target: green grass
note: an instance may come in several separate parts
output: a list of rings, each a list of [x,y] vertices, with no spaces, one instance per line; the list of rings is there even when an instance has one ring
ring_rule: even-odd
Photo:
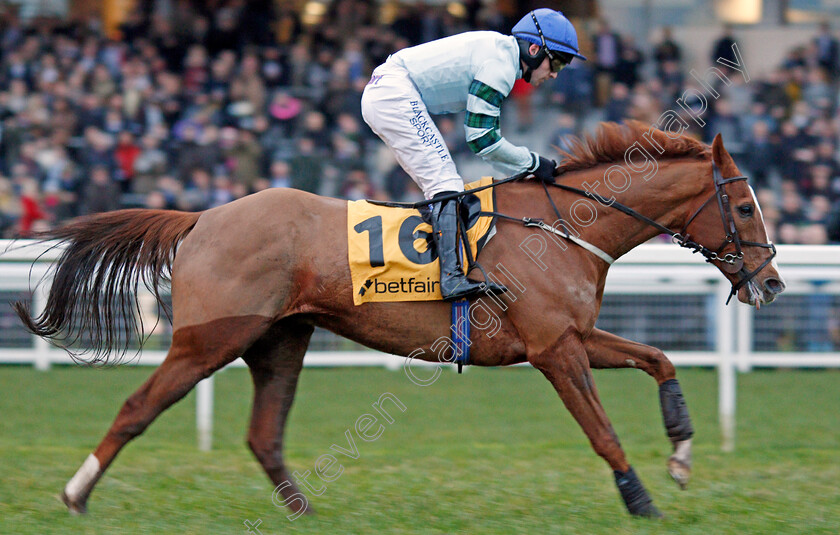
[[[261,533],[691,533],[714,535],[721,533],[840,533],[840,375],[835,371],[759,371],[739,376],[737,452],[727,455],[719,450],[716,373],[706,370],[680,370],[679,374],[696,427],[694,477],[687,491],[679,491],[664,469],[669,447],[662,428],[655,382],[637,371],[596,372],[600,393],[627,455],[667,519],[657,522],[630,518],[623,509],[608,466],[596,456],[546,380],[533,369],[472,370],[461,376],[446,372],[430,387],[415,386],[401,373],[375,369],[308,369],[303,372],[286,439],[286,460],[294,471],[312,470],[315,460],[335,443],[346,444],[343,435],[383,392],[393,392],[407,407],[374,443],[356,439],[360,459],[341,461],[346,471],[319,496],[309,496],[318,514],[291,522],[271,501],[272,486],[244,444],[252,388],[246,370],[227,370],[216,375],[214,451],[203,454],[196,449],[194,394],[171,409],[122,452],[93,493],[86,517],[72,517],[55,497],[104,434],[124,399],[152,372],[149,368],[126,367],[106,370],[59,367],[45,374],[23,367],[0,367],[0,533],[158,533],[246,533],[243,521],[262,519]]]

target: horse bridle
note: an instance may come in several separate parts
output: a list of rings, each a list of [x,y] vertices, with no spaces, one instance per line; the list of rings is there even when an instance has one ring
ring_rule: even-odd
[[[718,166],[712,161],[715,190],[712,194],[694,213],[687,221],[680,232],[676,232],[616,201],[612,202],[609,206],[635,218],[671,236],[674,242],[681,247],[688,248],[694,253],[699,253],[710,263],[717,261],[722,263],[721,270],[736,275],[740,278],[733,284],[727,303],[765,267],[776,257],[776,247],[771,243],[761,243],[741,240],[732,213],[728,194],[725,189],[725,185],[742,180],[747,180],[746,176],[723,178]],[[715,251],[692,240],[687,228],[710,203],[713,199],[716,200],[726,234],[722,243]],[[771,255],[755,270],[748,272],[743,266],[744,255],[742,246],[751,246],[771,249]],[[562,219],[560,213],[548,192],[547,186],[552,186],[584,196],[597,201],[603,201],[591,192],[557,183],[544,184],[545,191],[558,218]],[[723,253],[730,244],[734,244],[735,252]]]

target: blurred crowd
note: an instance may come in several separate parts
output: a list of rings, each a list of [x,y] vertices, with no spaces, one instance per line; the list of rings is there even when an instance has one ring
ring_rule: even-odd
[[[514,22],[481,1],[467,1],[457,17],[445,9],[417,4],[400,8],[389,25],[378,23],[370,1],[335,0],[319,24],[305,24],[294,10],[276,7],[270,0],[217,0],[208,2],[176,2],[169,13],[132,12],[120,27],[120,39],[107,39],[98,20],[71,23],[44,19],[23,24],[8,7],[0,16],[0,234],[22,237],[74,216],[128,207],[204,210],[266,188],[291,187],[335,197],[419,200],[422,194],[360,118],[360,96],[373,68],[400,48],[473,29],[488,29],[507,33]],[[689,119],[691,133],[708,141],[718,131],[756,189],[773,240],[780,243],[840,243],[840,182],[838,94],[838,43],[826,25],[812,41],[791,52],[771,75],[746,83],[737,71],[726,71],[730,84],[714,81],[719,98],[709,98],[702,128]],[[518,83],[511,96],[519,131],[528,131],[545,109],[555,112],[558,123],[549,143],[563,148],[568,135],[578,134],[595,120],[637,119],[653,124],[690,87],[704,90],[686,71],[680,47],[666,28],[652,51],[645,55],[630,37],[618,34],[603,20],[590,37],[590,62],[575,62],[562,73],[550,90],[535,98],[526,84]],[[438,126],[455,159],[469,155],[459,115],[437,117]],[[711,48],[709,60],[731,56],[734,37],[727,30]]]
[[[822,24],[813,40],[791,50],[775,69],[766,76],[747,76],[726,65],[744,65],[743,58],[736,57],[734,46],[741,51],[731,28],[726,27],[710,48],[707,65],[717,67],[716,74],[704,68],[695,70],[697,77],[687,73],[681,48],[668,27],[662,30],[660,39],[646,58],[631,38],[615,32],[602,20],[592,38],[594,53],[589,64],[573,63],[558,79],[552,100],[563,109],[552,138],[555,145],[563,147],[565,138],[578,131],[582,118],[595,114],[599,120],[618,121],[628,118],[638,119],[647,124],[658,124],[662,113],[671,110],[679,112],[689,134],[710,143],[718,132],[722,135],[725,146],[755,189],[771,239],[777,243],[823,244],[840,242],[840,109],[840,45],[827,24]]]

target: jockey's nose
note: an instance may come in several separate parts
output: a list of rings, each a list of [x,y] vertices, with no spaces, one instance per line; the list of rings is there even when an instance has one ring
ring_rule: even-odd
[[[557,72],[552,71],[551,73],[550,71],[550,76],[552,79],[556,79],[559,73]]]

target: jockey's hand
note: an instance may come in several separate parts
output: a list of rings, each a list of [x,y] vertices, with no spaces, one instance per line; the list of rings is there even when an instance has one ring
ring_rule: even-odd
[[[555,161],[546,158],[539,155],[535,168],[529,170],[535,178],[547,183],[554,183],[555,179],[556,165]]]

